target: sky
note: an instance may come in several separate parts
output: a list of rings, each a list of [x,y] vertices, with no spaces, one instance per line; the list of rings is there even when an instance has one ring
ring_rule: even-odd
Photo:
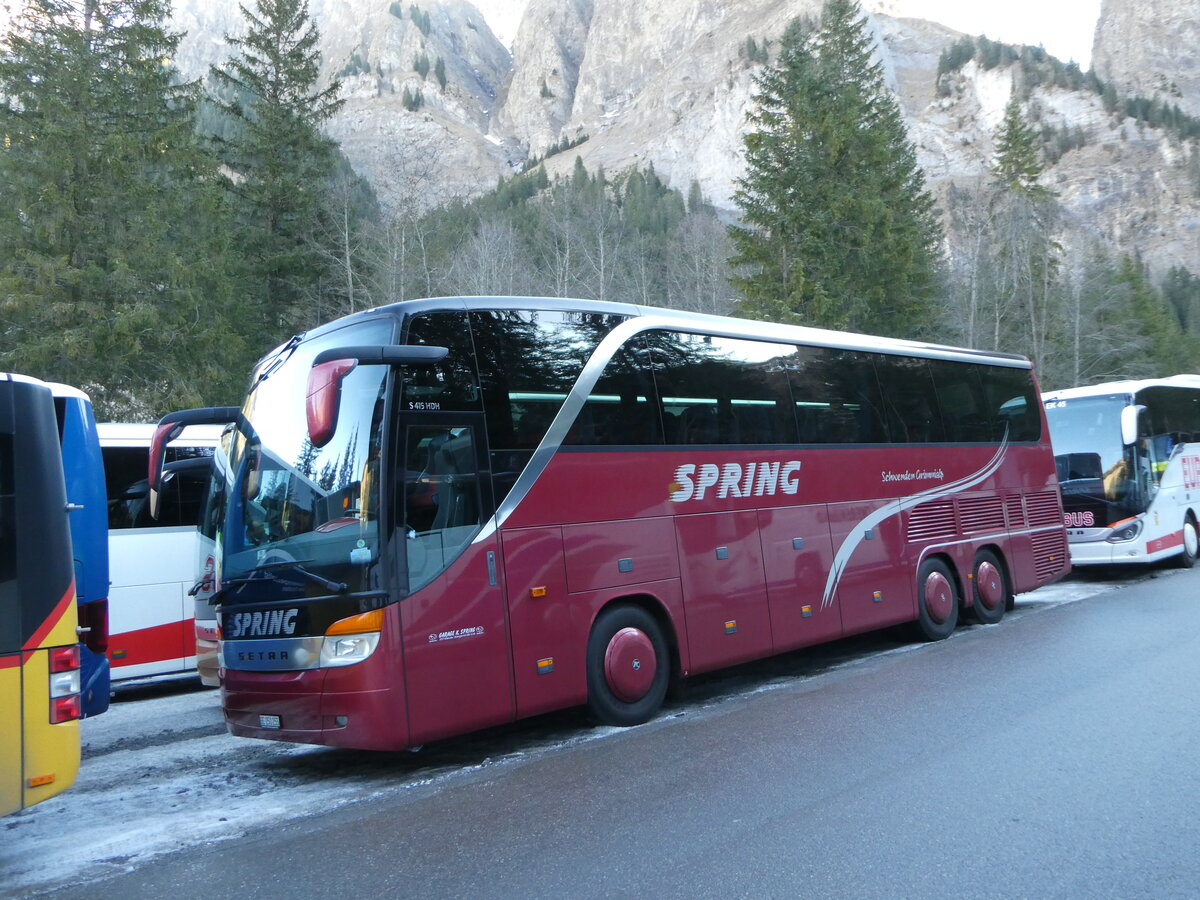
[[[1091,49],[1102,0],[1004,0],[1000,2],[986,2],[982,0],[890,0],[898,15],[931,20],[970,35],[984,34],[990,39],[1012,44],[1042,45],[1049,53],[1065,62],[1073,59],[1085,70],[1090,67]],[[888,0],[879,0],[879,8],[889,4]]]

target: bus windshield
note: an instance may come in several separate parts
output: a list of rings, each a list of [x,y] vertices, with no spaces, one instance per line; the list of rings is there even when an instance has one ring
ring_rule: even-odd
[[[336,430],[329,442],[317,448],[309,437],[303,406],[309,372],[317,352],[340,346],[391,343],[394,331],[394,319],[378,319],[339,330],[288,348],[263,364],[243,408],[244,423],[234,438],[229,465],[235,477],[227,505],[220,566],[224,603],[257,602],[367,590],[372,588],[372,572],[379,558],[378,516],[381,497],[378,472],[383,427],[387,366],[359,365],[342,380]],[[252,579],[270,590],[240,590]]]
[[[1138,476],[1136,448],[1123,445],[1121,433],[1121,411],[1128,404],[1124,395],[1049,401],[1046,405],[1046,413],[1052,437],[1059,479],[1063,495],[1064,509],[1068,512],[1091,512],[1094,516],[1089,521],[1098,526],[1107,526],[1144,510],[1144,490]]]

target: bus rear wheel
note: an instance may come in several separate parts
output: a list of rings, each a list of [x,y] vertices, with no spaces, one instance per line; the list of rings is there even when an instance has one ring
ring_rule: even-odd
[[[1200,536],[1198,536],[1196,519],[1189,512],[1183,526],[1183,552],[1175,557],[1175,565],[1180,568],[1192,568],[1196,561],[1200,544]]]
[[[1002,619],[1010,600],[1008,584],[1003,567],[995,553],[989,550],[981,550],[977,555],[973,566],[971,615],[979,624],[996,624]]]
[[[957,626],[960,604],[953,575],[947,565],[939,559],[928,559],[921,565],[918,576],[918,616],[915,626],[917,639],[927,641],[941,640],[951,635]]]
[[[625,726],[641,724],[651,718],[662,704],[670,680],[668,647],[661,628],[653,616],[641,607],[617,606],[604,610],[597,618],[588,640],[587,655],[588,706],[593,717],[603,724]]]

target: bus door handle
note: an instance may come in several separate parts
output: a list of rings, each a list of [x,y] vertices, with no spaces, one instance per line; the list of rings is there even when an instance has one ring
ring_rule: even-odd
[[[85,505],[69,502],[65,506],[65,511],[69,512],[73,512],[78,511],[85,509]]]
[[[496,559],[494,551],[487,551],[487,563],[489,586],[497,586],[497,578]]]

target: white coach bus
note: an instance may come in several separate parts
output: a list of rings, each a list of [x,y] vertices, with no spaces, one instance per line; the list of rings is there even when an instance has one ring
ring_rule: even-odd
[[[149,516],[147,480],[149,446],[155,429],[153,424],[100,423],[98,429],[104,461],[108,508],[111,588],[109,594],[110,637],[108,652],[113,682],[153,677],[195,675],[197,663],[193,597],[189,594],[195,584],[199,539],[198,528],[210,478],[212,457],[221,435],[220,426],[194,426],[167,445],[160,515],[156,522]]]
[[[1183,568],[1193,566],[1198,552],[1197,522],[1200,517],[1200,375],[1188,374],[1159,379],[1121,381],[1044,393],[1043,399],[1055,454],[1073,565],[1147,563],[1170,559]]]

